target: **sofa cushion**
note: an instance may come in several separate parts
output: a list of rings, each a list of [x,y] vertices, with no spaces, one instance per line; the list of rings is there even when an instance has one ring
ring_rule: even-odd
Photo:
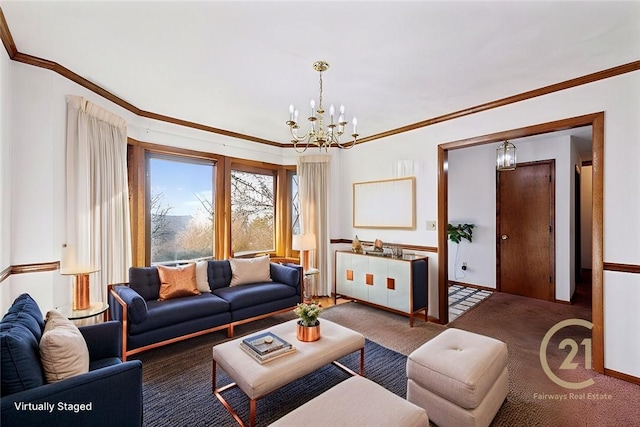
[[[197,289],[201,292],[211,292],[211,289],[209,285],[208,274],[208,267],[209,263],[205,260],[206,261],[198,261],[196,264],[196,281]]]
[[[44,331],[40,343],[40,353],[42,366],[47,380],[51,384],[89,371],[89,351],[83,336],[75,324],[55,310],[50,310],[47,315]]]
[[[300,278],[301,266],[294,264],[287,264],[283,265],[275,263],[270,263],[270,274],[273,281],[289,285],[297,288],[300,284]]]
[[[160,301],[147,301],[147,319],[143,322],[139,324],[129,324],[129,333],[133,335],[164,327],[164,326],[177,324],[183,322],[227,312],[229,311],[229,304],[222,299],[210,293],[203,293],[199,295]]]
[[[229,261],[231,267],[232,275],[230,286],[234,286],[258,283],[271,282],[272,280],[270,274],[270,260],[269,255],[265,255],[259,257],[243,259],[244,258],[232,258]]]
[[[209,284],[212,290],[218,289],[219,288],[228,287],[231,281],[232,273],[230,264],[228,260],[213,260],[208,262],[208,274]]]
[[[141,323],[147,318],[147,305],[145,299],[128,286],[115,286],[114,288],[116,292],[128,306],[127,311],[129,320],[134,323]]]
[[[196,280],[196,266],[194,262],[183,266],[169,267],[161,265],[157,266],[161,284],[159,294],[159,299],[163,300],[201,294],[197,289]]]
[[[18,321],[29,329],[34,335],[34,336],[38,342],[40,340],[44,326],[44,318],[37,304],[30,295],[25,293],[16,298],[2,320],[13,320]]]
[[[232,311],[269,302],[286,298],[296,294],[296,288],[284,284],[272,282],[264,282],[260,283],[250,284],[241,286],[221,288],[214,290],[214,294],[217,295],[229,303]]]
[[[132,267],[129,271],[129,286],[147,301],[159,299],[160,280],[157,268],[154,266],[152,267]]]
[[[24,324],[14,319],[0,323],[0,349],[1,395],[4,396],[41,386],[44,382],[40,360],[38,342],[31,331]]]

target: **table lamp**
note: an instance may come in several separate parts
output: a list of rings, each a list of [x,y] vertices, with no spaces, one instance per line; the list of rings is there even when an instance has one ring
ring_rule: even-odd
[[[309,251],[316,249],[316,241],[315,234],[311,233],[299,235],[293,235],[292,242],[292,249],[300,251],[304,277],[304,302],[310,301],[310,302],[314,303],[316,298],[315,279],[313,282],[313,289],[309,291],[309,282],[312,279],[310,275],[318,273],[318,270],[309,268]]]
[[[90,283],[89,274],[100,270],[99,269],[87,266],[83,266],[78,264],[75,259],[75,252],[70,245],[63,245],[63,253],[60,272],[61,275],[74,275],[73,283],[72,306],[72,310],[85,310],[90,308]]]
[[[300,251],[301,255],[303,269],[306,271],[309,269],[309,250],[316,250],[316,238],[314,233],[307,233],[305,234],[297,235],[293,235],[292,240],[292,249]]]

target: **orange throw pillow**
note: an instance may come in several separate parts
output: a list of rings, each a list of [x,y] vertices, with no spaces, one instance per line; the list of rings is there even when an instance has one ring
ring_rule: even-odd
[[[159,300],[164,300],[201,294],[197,288],[196,279],[196,263],[191,263],[184,266],[170,267],[160,265],[157,266],[161,285],[159,293]]]

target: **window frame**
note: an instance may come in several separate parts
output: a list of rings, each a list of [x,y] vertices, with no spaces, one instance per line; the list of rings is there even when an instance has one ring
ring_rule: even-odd
[[[264,167],[263,163],[257,164],[251,161],[237,159],[233,159],[227,175],[229,179],[228,194],[230,219],[232,214],[231,204],[232,206],[231,195],[232,197],[231,187],[231,175],[233,171],[243,172],[252,174],[272,176],[274,180],[274,217],[273,248],[269,250],[247,251],[242,252],[238,257],[250,257],[259,254],[269,254],[271,258],[278,255],[278,228],[279,208],[278,203],[280,190],[278,184],[279,178],[278,170],[271,167]],[[229,222],[229,252],[231,256],[235,256],[232,249],[233,238],[231,226],[231,222]]]
[[[213,162],[215,169],[213,190],[215,211],[214,216],[214,259],[228,259],[232,256],[231,245],[231,169],[272,174],[275,178],[275,199],[274,250],[267,253],[273,258],[287,259],[298,256],[297,251],[292,251],[291,246],[292,237],[290,211],[291,187],[288,174],[296,171],[296,165],[280,165],[225,156],[218,154],[149,143],[128,138],[128,170],[131,232],[132,238],[132,266],[150,266],[150,230],[146,225],[151,222],[146,209],[150,192],[147,188],[148,165],[146,159],[148,154],[178,158],[182,157]],[[253,256],[253,254],[243,254],[243,256]]]

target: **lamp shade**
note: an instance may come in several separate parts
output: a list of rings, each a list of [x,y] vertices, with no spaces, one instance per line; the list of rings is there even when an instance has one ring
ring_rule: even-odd
[[[292,249],[301,251],[310,250],[314,250],[316,247],[316,238],[314,233],[307,233],[305,234],[297,235],[293,235],[292,240]]]

